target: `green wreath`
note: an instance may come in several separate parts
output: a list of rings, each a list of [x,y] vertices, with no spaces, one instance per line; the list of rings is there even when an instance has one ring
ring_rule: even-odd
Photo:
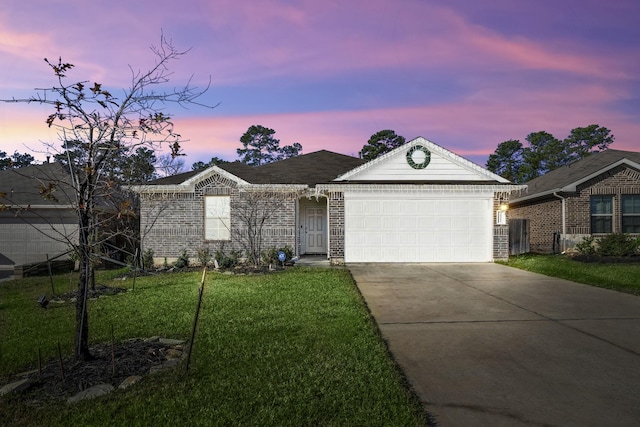
[[[423,169],[427,167],[430,162],[431,154],[429,150],[425,146],[421,145],[415,145],[408,150],[406,156],[407,161],[410,166],[415,169]],[[420,163],[416,163],[413,159],[413,153],[418,150],[423,152],[425,155],[425,159]]]

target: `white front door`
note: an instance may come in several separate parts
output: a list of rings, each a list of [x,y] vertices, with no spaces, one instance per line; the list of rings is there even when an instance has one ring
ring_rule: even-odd
[[[304,222],[305,244],[305,253],[316,254],[323,254],[327,252],[326,214],[326,210],[322,207],[305,207]]]

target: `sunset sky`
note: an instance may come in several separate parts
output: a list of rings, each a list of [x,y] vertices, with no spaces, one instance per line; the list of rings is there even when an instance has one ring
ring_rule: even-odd
[[[213,82],[203,102],[220,105],[216,109],[170,107],[179,133],[190,141],[183,144],[187,169],[197,160],[208,161],[213,155],[235,161],[240,136],[254,123],[273,128],[282,146],[300,142],[305,153],[325,149],[355,156],[373,133],[390,128],[409,140],[420,135],[482,166],[500,142],[510,139],[524,140],[528,133],[545,130],[562,140],[571,129],[595,123],[610,128],[616,139],[611,148],[639,151],[640,142],[640,0],[496,0],[490,1],[436,0],[276,0],[254,1],[222,0],[141,1],[119,0],[3,0],[0,10],[0,99],[33,95],[35,88],[52,87],[55,81],[43,58],[74,63],[70,79],[103,82],[117,97],[130,82],[132,70],[150,69],[154,59],[148,46],[159,42],[161,32],[179,49],[192,49],[174,68],[173,83],[179,87],[193,75],[192,83],[201,87]],[[44,124],[50,109],[32,104],[0,103],[0,151],[30,152],[43,161],[43,142],[57,142],[58,136]]]

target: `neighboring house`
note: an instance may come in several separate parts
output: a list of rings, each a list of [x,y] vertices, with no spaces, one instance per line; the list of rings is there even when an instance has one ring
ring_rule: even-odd
[[[360,159],[323,150],[256,167],[250,167],[238,162],[214,166],[202,171],[185,173],[157,180],[147,185],[130,187],[141,195],[141,216],[142,250],[153,250],[156,264],[174,260],[184,248],[193,260],[199,248],[228,251],[243,250],[236,237],[247,231],[242,221],[247,209],[245,199],[259,195],[275,201],[278,210],[265,221],[263,247],[291,247],[296,255],[323,254],[334,264],[357,262],[489,262],[508,257],[508,230],[505,211],[500,209],[512,191],[522,188],[455,154],[423,138],[418,138],[368,163]]]
[[[554,170],[527,183],[527,190],[512,194],[509,209],[511,221],[524,220],[526,224],[523,228],[527,234],[531,252],[545,253],[560,252],[572,247],[586,236],[598,237],[611,233],[621,233],[640,234],[640,153],[608,149]]]
[[[68,251],[70,246],[65,239],[77,240],[77,219],[73,206],[70,202],[73,192],[69,185],[70,176],[59,163],[47,163],[20,168],[0,171],[0,276],[6,277],[13,274],[14,267],[46,261],[47,257],[54,258]]]

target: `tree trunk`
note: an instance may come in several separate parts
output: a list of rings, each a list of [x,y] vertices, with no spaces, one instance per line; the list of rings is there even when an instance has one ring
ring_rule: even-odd
[[[80,272],[77,289],[78,293],[76,303],[76,328],[75,351],[75,356],[77,360],[85,361],[91,358],[88,345],[88,319],[87,300],[90,280],[92,270],[91,265],[88,227],[89,223],[87,214],[80,214],[79,240]]]

